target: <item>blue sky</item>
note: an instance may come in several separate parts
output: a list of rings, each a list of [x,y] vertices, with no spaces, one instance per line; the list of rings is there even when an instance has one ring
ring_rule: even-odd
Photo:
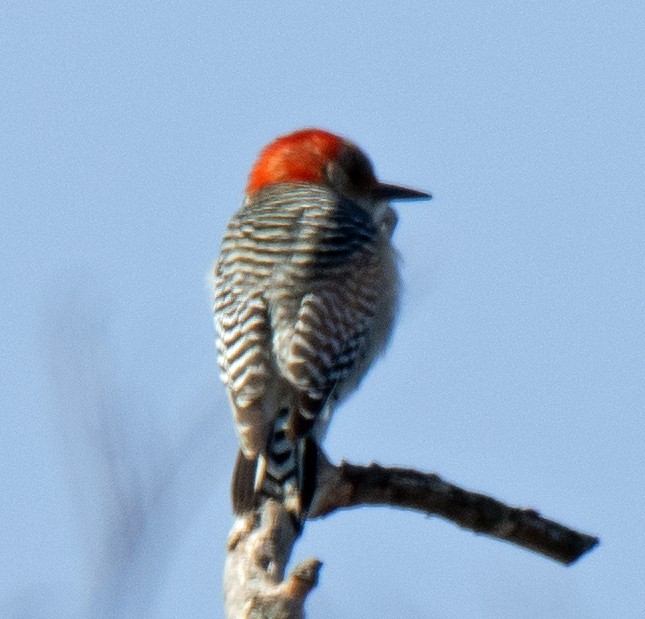
[[[601,536],[602,546],[571,568],[416,514],[365,508],[309,524],[295,558],[316,555],[324,561],[321,583],[308,602],[309,617],[641,617],[645,615],[644,371],[645,277],[645,5],[640,1],[550,2],[249,3],[5,2],[0,9],[0,308],[3,325],[1,365],[0,501],[0,615],[10,617],[149,616],[221,617],[220,582],[230,513],[227,488],[237,445],[223,389],[217,377],[206,277],[228,218],[240,203],[246,176],[259,149],[276,135],[304,126],[319,126],[349,136],[370,154],[382,179],[433,191],[433,203],[400,204],[396,242],[402,254],[405,291],[400,319],[390,348],[357,394],[339,410],[326,442],[332,459],[414,466]]]

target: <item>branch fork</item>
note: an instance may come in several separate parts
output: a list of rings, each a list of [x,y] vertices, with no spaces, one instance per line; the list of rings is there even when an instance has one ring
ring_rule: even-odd
[[[359,466],[343,462],[335,466],[320,452],[318,484],[308,517],[312,519],[325,517],[337,510],[368,505],[380,505],[413,510],[451,521],[463,528],[526,548],[569,566],[598,544],[598,538],[574,530],[542,516],[535,510],[509,506],[489,496],[469,491],[445,481],[435,474],[429,474],[410,469],[383,467],[375,463],[368,466]],[[298,536],[288,513],[280,503],[268,499],[256,511],[237,517],[229,536],[224,581],[225,605],[229,619],[299,619],[303,617],[306,597],[317,584],[321,563],[313,557],[297,564],[285,579],[285,569]]]

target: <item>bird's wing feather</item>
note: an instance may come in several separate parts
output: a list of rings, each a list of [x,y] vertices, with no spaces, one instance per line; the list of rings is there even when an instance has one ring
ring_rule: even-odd
[[[285,377],[301,394],[299,410],[301,416],[313,423],[322,406],[330,395],[348,381],[357,383],[367,366],[362,363],[370,337],[382,287],[378,235],[367,214],[351,203],[339,203],[316,229],[315,251],[311,261],[309,286],[301,299],[292,329],[279,357]],[[310,424],[306,422],[300,427],[303,433]]]
[[[261,290],[251,289],[243,284],[244,275],[233,270],[227,271],[226,260],[220,260],[216,268],[214,313],[217,336],[218,359],[222,379],[227,388],[233,409],[242,449],[249,458],[258,454],[265,446],[269,430],[275,414],[271,398],[267,398],[268,386],[271,382],[273,365],[270,357],[271,345],[271,330],[267,307]]]
[[[352,372],[360,356],[364,351],[366,340],[375,311],[377,300],[374,290],[369,286],[361,285],[360,279],[365,273],[353,271],[342,282],[328,281],[303,297],[293,335],[290,344],[286,369],[288,379],[311,398],[322,401],[336,384]]]

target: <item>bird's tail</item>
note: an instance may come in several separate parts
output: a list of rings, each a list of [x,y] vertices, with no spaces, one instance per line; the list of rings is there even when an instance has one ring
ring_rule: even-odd
[[[232,496],[234,513],[241,514],[257,508],[264,499],[271,498],[284,504],[285,508],[291,513],[298,528],[304,523],[315,492],[317,471],[318,448],[314,440],[306,436],[294,439],[290,438],[289,424],[289,410],[285,409],[277,419],[269,438],[265,451],[253,459],[247,459],[243,452],[239,451],[232,482]]]

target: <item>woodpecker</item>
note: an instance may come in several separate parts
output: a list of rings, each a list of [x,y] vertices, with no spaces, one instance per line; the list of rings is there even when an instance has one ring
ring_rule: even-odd
[[[304,521],[315,491],[318,450],[335,407],[356,387],[390,338],[397,308],[399,281],[396,252],[390,241],[398,218],[389,201],[430,199],[429,193],[378,181],[369,159],[354,143],[321,129],[305,129],[278,138],[263,150],[250,173],[243,206],[230,219],[213,272],[214,315],[221,377],[227,388],[241,445],[232,482],[233,509],[238,515],[255,508],[268,496],[282,502],[300,526]]]

